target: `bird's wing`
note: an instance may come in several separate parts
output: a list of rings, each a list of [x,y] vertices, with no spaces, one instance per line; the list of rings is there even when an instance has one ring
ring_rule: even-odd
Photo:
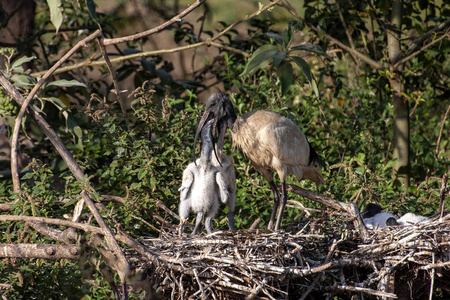
[[[283,164],[292,165],[308,165],[309,163],[310,150],[308,142],[305,136],[298,126],[288,119],[283,118],[267,127],[265,130],[265,142],[274,156],[278,158]]]
[[[227,182],[224,176],[221,172],[217,172],[216,175],[216,182],[218,186],[219,190],[220,198],[222,203],[227,203],[229,200],[230,195],[229,192],[227,185]]]
[[[192,163],[188,165],[188,167],[184,170],[183,175],[182,184],[180,188],[179,187],[180,195],[180,201],[183,201],[187,199],[190,190],[193,182],[194,182],[194,173],[192,172],[195,168],[195,165]]]
[[[269,111],[260,110],[250,112],[243,115],[236,123],[236,131],[233,135],[233,140],[253,162],[258,165],[265,166],[271,165],[271,160],[274,156],[279,160],[281,164],[292,165],[308,165],[310,152],[309,144],[305,136],[298,126],[290,120],[276,113]]]

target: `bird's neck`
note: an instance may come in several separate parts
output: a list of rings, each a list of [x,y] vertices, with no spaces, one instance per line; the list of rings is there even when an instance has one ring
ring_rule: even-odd
[[[237,119],[237,115],[235,114],[234,109],[229,119],[228,120],[228,126],[232,131],[234,126],[234,125]]]
[[[212,153],[212,144],[211,140],[203,140],[202,143],[201,153],[200,162],[203,164],[209,164],[211,163]]]

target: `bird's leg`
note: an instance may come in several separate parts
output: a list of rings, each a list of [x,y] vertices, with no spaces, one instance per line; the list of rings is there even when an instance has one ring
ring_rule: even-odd
[[[212,232],[211,223],[211,219],[213,219],[209,216],[208,215],[205,219],[205,227],[208,234],[211,234]]]
[[[273,230],[273,225],[275,221],[275,217],[277,212],[280,201],[280,194],[276,185],[273,180],[270,180],[269,183],[274,195],[274,204],[270,219],[268,226],[269,231],[270,230]]]
[[[234,233],[235,229],[234,220],[234,212],[229,212],[228,215],[229,227],[232,233]]]
[[[281,205],[280,206],[278,213],[277,221],[275,227],[275,231],[277,231],[280,229],[282,218],[283,212],[287,202],[287,194],[286,183],[284,180],[282,183],[282,192],[280,202]]]
[[[198,212],[196,220],[196,225],[195,223],[194,232],[193,230],[192,235],[196,235],[198,233],[203,217],[203,212]]]
[[[187,219],[180,219],[179,230],[179,237],[181,237],[184,232],[185,226],[186,221],[187,223]]]
[[[128,300],[128,287],[125,281],[122,285],[122,289],[123,293],[121,299],[122,300]]]
[[[228,217],[229,227],[232,233],[234,233],[235,229],[234,215],[235,207],[235,197],[233,196],[234,197],[230,197],[227,202],[228,212]]]

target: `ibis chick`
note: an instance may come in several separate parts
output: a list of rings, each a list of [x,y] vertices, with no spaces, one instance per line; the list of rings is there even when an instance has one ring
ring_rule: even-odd
[[[212,233],[211,222],[218,210],[219,202],[226,203],[228,208],[228,220],[231,231],[234,231],[234,214],[236,194],[235,170],[232,160],[226,155],[220,152],[220,163],[216,156],[212,156],[213,150],[213,140],[212,133],[213,119],[205,124],[201,132],[202,141],[201,156],[194,162],[189,164],[183,173],[182,184],[180,188],[180,204],[179,208],[180,224],[180,235],[184,230],[184,225],[188,218],[190,211],[197,214],[193,235],[199,233],[201,222],[205,215],[205,227],[209,235]]]

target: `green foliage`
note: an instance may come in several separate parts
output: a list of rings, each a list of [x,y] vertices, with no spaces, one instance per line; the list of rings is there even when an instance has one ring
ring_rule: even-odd
[[[307,51],[327,57],[326,53],[321,50],[317,45],[309,44],[303,44],[291,46],[294,36],[295,31],[302,26],[298,23],[293,21],[288,23],[288,28],[284,30],[282,36],[272,32],[265,33],[267,36],[275,41],[276,45],[268,44],[262,46],[257,49],[249,60],[241,76],[246,76],[260,69],[266,68],[270,63],[274,69],[275,69],[281,84],[281,94],[285,95],[293,83],[294,79],[293,69],[291,63],[292,62],[298,65],[307,79],[310,83],[316,96],[319,97],[319,92],[317,88],[317,84],[311,72],[311,70],[307,62],[302,58],[298,56],[294,56],[293,52],[298,50]]]

